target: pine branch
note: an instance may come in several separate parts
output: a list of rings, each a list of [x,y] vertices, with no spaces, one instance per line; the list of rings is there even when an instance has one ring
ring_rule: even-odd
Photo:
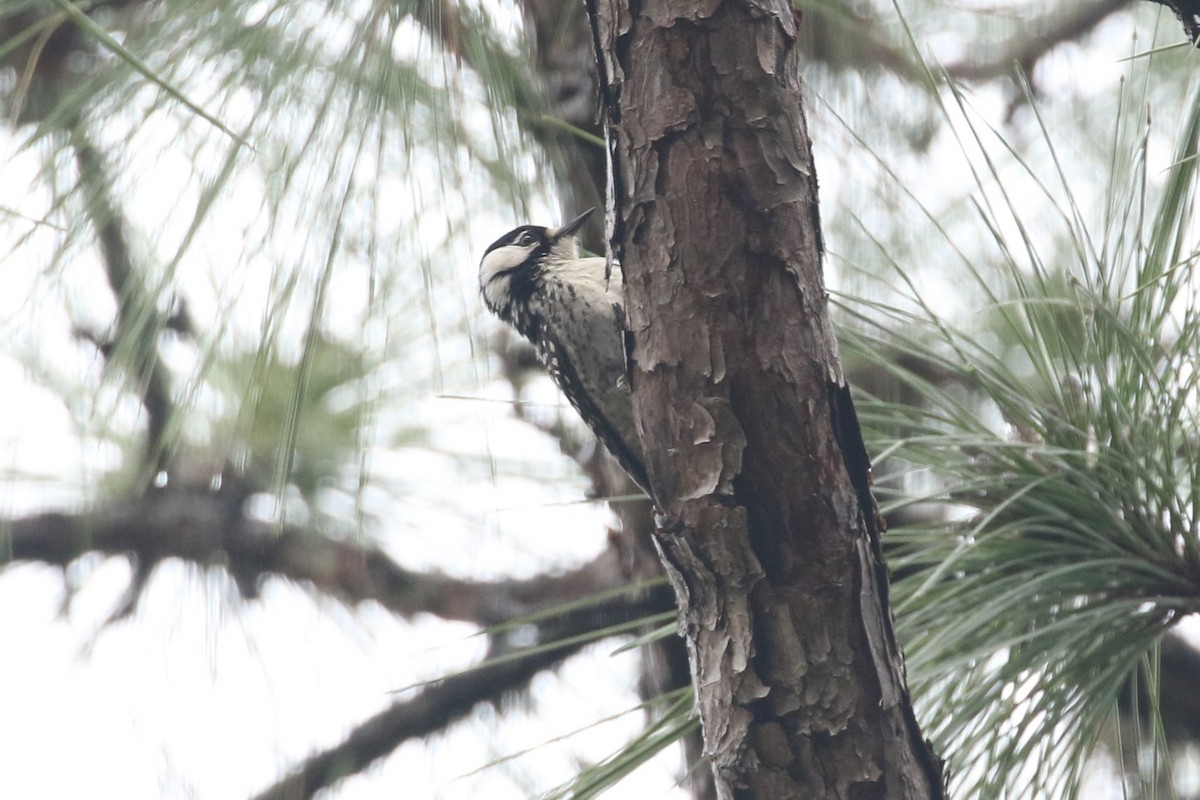
[[[964,60],[946,66],[946,73],[955,80],[977,82],[1013,75],[1014,66],[1019,66],[1026,75],[1031,74],[1036,63],[1059,45],[1080,39],[1113,14],[1130,6],[1132,0],[1098,0],[1094,2],[1078,3],[1066,13],[1052,13],[1024,27],[1032,35],[1015,35],[1009,38],[999,51],[989,57],[977,60]]]
[[[125,220],[111,192],[112,181],[105,168],[102,156],[92,143],[83,121],[79,119],[71,128],[71,141],[78,167],[86,214],[97,235],[109,285],[118,307],[112,338],[106,340],[87,333],[110,364],[121,348],[128,349],[121,361],[147,415],[147,435],[143,451],[146,461],[143,474],[146,478],[169,467],[169,445],[165,433],[173,407],[166,378],[166,369],[158,353],[157,345],[160,332],[169,325],[166,316],[159,310],[134,262],[128,243]]]
[[[634,622],[671,603],[667,590],[648,593],[642,599],[629,604],[618,598],[600,605],[549,617],[537,627],[537,646],[523,650],[514,649],[498,636],[492,637],[488,656],[479,667],[434,682],[410,700],[397,703],[358,726],[337,745],[310,757],[283,779],[256,796],[254,800],[299,800],[365,769],[409,740],[442,731],[469,714],[478,703],[496,703],[509,694],[528,691],[529,683],[538,672],[555,667],[592,641],[589,635],[601,628],[621,622]]]
[[[389,754],[405,741],[440,731],[469,714],[477,704],[497,701],[508,693],[527,690],[530,682],[537,673],[555,666],[582,648],[581,643],[541,651],[518,659],[497,661],[445,679],[430,686],[410,700],[397,703],[358,726],[336,746],[312,755],[282,780],[255,796],[254,800],[299,800],[311,797],[317,792],[367,768],[375,761]],[[502,649],[494,648],[491,659],[504,654]]]
[[[437,573],[406,570],[371,543],[332,539],[308,528],[288,525],[281,530],[272,524],[244,517],[226,493],[182,489],[153,492],[145,497],[117,502],[77,514],[52,512],[6,521],[10,561],[38,561],[64,568],[85,552],[130,556],[142,574],[164,559],[177,558],[203,566],[222,566],[230,571],[244,594],[252,597],[266,578],[278,577],[309,585],[315,590],[352,604],[373,600],[404,618],[421,612],[488,626],[627,585],[619,547],[610,547],[586,565],[559,575],[541,575],[525,580],[468,581]]]

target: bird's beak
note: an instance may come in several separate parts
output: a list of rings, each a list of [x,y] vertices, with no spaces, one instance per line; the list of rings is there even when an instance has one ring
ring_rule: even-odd
[[[555,231],[552,232],[552,238],[558,239],[575,234],[583,226],[596,209],[592,208],[586,211],[571,221],[565,224]]]

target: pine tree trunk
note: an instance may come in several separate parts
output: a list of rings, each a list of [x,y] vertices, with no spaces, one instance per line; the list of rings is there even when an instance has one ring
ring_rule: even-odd
[[[732,798],[935,798],[944,796],[940,765],[916,726],[892,629],[866,454],[838,360],[823,283],[816,179],[802,106],[793,9],[785,2],[588,0],[597,42],[611,158],[610,215],[614,253],[624,265],[634,401],[662,523],[656,538],[677,593],[709,756],[720,796]]]

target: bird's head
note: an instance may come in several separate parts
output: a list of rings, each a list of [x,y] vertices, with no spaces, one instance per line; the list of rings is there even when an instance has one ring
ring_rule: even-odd
[[[488,307],[506,321],[511,319],[513,302],[527,298],[536,288],[540,272],[546,265],[578,258],[578,246],[576,235],[595,210],[590,209],[561,227],[520,226],[500,237],[487,248],[481,262],[479,275],[481,292]]]

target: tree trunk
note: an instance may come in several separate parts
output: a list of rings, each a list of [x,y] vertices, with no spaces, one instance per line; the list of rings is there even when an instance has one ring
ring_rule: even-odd
[[[533,45],[531,56],[551,109],[562,121],[599,138],[603,133],[597,113],[597,77],[591,43],[592,32],[582,6],[560,0],[520,0]],[[573,219],[581,210],[602,204],[606,177],[606,152],[601,148],[556,128],[534,128],[535,136],[560,167],[555,173],[560,183],[560,220]],[[620,549],[628,582],[638,582],[664,574],[652,542],[653,521],[649,503],[635,501],[613,503],[612,510],[620,521],[619,529],[613,531],[609,541]],[[641,646],[642,666],[637,691],[647,702],[689,684],[688,658],[682,639],[671,637]],[[583,465],[597,497],[636,496],[641,492],[601,446],[596,454],[599,463]],[[698,731],[685,735],[682,744],[687,788],[694,800],[711,800],[716,796],[708,769],[692,767],[703,762],[701,736]],[[597,253],[604,247],[602,238],[585,235],[584,245]]]
[[[821,273],[821,245],[815,175],[802,107],[796,48],[797,20],[787,2],[589,0],[599,57],[612,169],[609,194],[610,241],[625,270],[634,404],[662,523],[656,539],[676,589],[706,740],[720,797],[734,798],[936,798],[944,795],[941,767],[916,725],[892,628],[866,454],[838,360]]]

